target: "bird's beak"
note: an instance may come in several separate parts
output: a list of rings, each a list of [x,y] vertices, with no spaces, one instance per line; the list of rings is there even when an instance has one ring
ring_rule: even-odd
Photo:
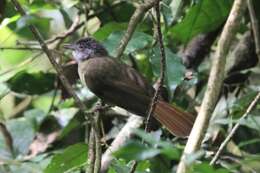
[[[74,44],[64,44],[63,47],[67,49],[75,50],[76,49],[76,45]]]

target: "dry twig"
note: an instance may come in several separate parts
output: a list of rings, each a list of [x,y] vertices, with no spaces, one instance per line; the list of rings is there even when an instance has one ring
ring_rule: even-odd
[[[203,137],[208,125],[211,113],[213,111],[218,98],[224,77],[224,69],[226,62],[226,56],[228,52],[231,42],[236,34],[236,30],[241,20],[240,20],[246,5],[246,1],[242,0],[235,0],[229,16],[220,37],[213,61],[207,87],[200,110],[195,122],[187,143],[180,162],[176,173],[183,173],[187,172],[188,165],[186,165],[185,161],[188,156],[196,151],[200,148]]]
[[[152,115],[156,105],[157,99],[158,101],[159,94],[164,82],[166,67],[166,60],[165,53],[162,36],[160,24],[160,0],[157,0],[155,7],[157,22],[157,26],[156,24],[157,30],[157,35],[159,43],[160,49],[160,56],[161,54],[160,63],[160,75],[158,83],[158,87],[157,87],[152,100],[151,102],[150,109],[149,109],[146,121],[145,130],[146,131],[148,130],[148,126],[151,115]]]
[[[225,139],[221,144],[218,150],[213,158],[210,163],[210,165],[214,165],[217,160],[219,157],[224,148],[228,143],[235,133],[239,127],[241,123],[249,114],[257,103],[260,98],[260,92],[258,92],[258,93],[254,99],[250,104],[243,116],[242,116],[236,124],[232,129],[228,136]]]
[[[95,158],[96,153],[95,146],[95,132],[92,126],[90,133],[88,145],[88,158],[86,170],[86,173],[92,173],[94,172]]]

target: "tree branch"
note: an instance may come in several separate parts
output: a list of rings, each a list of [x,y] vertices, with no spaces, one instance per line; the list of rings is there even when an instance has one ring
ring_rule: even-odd
[[[49,59],[51,63],[57,72],[59,77],[69,94],[74,98],[75,102],[81,111],[83,112],[86,110],[86,106],[84,104],[79,98],[76,94],[63,72],[62,67],[56,62],[54,57],[52,53],[48,48],[42,36],[38,30],[33,24],[29,25],[29,28],[37,41],[39,42],[42,49],[45,53]],[[26,13],[17,0],[11,0],[14,5],[16,9],[21,15],[22,16],[26,16]],[[88,116],[88,119],[92,121],[93,120],[91,116]]]
[[[142,124],[143,122],[143,118],[139,116],[133,115],[131,115],[128,120],[127,122],[116,137],[109,148],[106,150],[102,157],[101,171],[99,172],[105,173],[109,167],[113,159],[112,153],[116,151],[126,143],[132,137],[134,129],[135,129],[139,128]]]
[[[220,38],[218,42],[217,49],[213,58],[212,67],[208,81],[207,89],[204,96],[200,110],[195,122],[189,138],[185,148],[180,162],[176,173],[186,173],[187,171],[188,165],[186,165],[185,161],[188,156],[196,151],[200,148],[202,140],[204,136],[205,130],[207,129],[211,113],[214,109],[216,102],[218,98],[224,77],[224,69],[226,62],[226,58],[231,42],[236,34],[236,30],[239,25],[241,17],[246,6],[246,1],[242,0],[235,0],[229,16],[222,32]]]
[[[212,160],[211,159],[210,165],[214,165],[219,157],[224,148],[228,143],[235,133],[239,127],[241,123],[249,114],[257,103],[260,98],[260,92],[258,92],[258,93],[247,109],[243,116],[242,116],[236,124],[232,129],[228,136],[226,138],[222,143],[219,148]]]
[[[139,5],[132,16],[129,22],[129,24],[127,30],[124,35],[120,42],[118,47],[116,51],[116,58],[120,58],[122,55],[125,49],[133,34],[139,22],[147,11],[154,6],[154,5],[157,0],[148,0],[143,4]]]
[[[159,94],[164,82],[166,67],[166,60],[165,53],[162,36],[160,24],[160,0],[157,0],[155,8],[157,21],[156,28],[157,26],[157,38],[159,43],[160,49],[160,75],[158,83],[158,87],[156,89],[153,97],[151,103],[147,116],[146,121],[145,128],[145,130],[147,133],[149,121],[151,116],[152,115],[154,110],[156,106],[157,101],[159,96]]]
[[[88,158],[87,162],[86,173],[94,173],[95,159],[96,152],[95,147],[96,147],[95,144],[95,136],[94,127],[92,126],[91,128],[89,137],[88,142],[89,140],[88,145]]]

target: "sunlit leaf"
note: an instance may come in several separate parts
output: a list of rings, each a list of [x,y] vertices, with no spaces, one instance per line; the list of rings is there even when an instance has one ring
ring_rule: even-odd
[[[150,44],[152,40],[152,36],[149,35],[141,32],[135,32],[127,46],[125,50],[125,52],[126,54],[131,53],[138,50],[145,48],[148,44]],[[103,42],[103,44],[107,49],[112,56],[115,56],[117,46],[118,46],[121,39],[124,33],[123,31],[117,31],[112,33],[111,33],[107,39]]]
[[[194,36],[199,33],[212,31],[221,25],[226,19],[229,13],[232,4],[232,0],[200,0],[197,4],[191,7],[186,15],[182,21],[173,27],[170,31],[171,37],[172,35],[174,39],[178,39],[180,42],[186,43]]]

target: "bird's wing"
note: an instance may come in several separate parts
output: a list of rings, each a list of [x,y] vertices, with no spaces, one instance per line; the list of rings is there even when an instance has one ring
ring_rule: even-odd
[[[148,107],[150,102],[150,97],[146,95],[142,92],[139,87],[131,84],[120,81],[116,81],[112,80],[114,81],[108,81],[103,84],[103,87],[102,94],[100,97],[109,102],[132,112],[142,116],[145,116]]]

